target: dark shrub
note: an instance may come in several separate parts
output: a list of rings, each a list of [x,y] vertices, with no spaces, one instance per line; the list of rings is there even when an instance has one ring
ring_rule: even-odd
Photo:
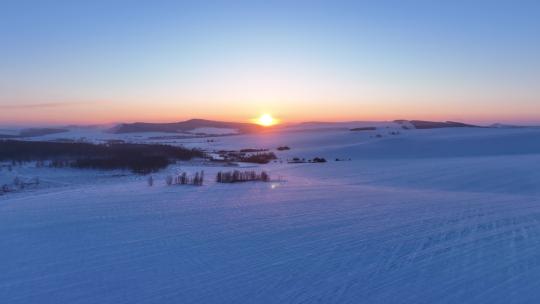
[[[277,159],[276,155],[272,152],[267,152],[269,153],[262,153],[254,154],[249,156],[245,156],[240,159],[240,161],[245,162],[262,164],[266,164],[272,160]]]
[[[377,129],[374,127],[357,127],[359,128],[353,128],[349,130],[351,131],[373,131]]]
[[[269,151],[266,149],[259,149],[248,148],[244,149],[241,149],[240,152],[247,153],[262,152]]]

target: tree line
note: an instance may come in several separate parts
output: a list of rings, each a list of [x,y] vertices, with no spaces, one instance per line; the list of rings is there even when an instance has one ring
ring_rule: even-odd
[[[166,178],[166,184],[169,185],[189,185],[202,186],[204,181],[204,171],[197,171],[194,175],[188,176],[186,172],[182,172],[182,173],[174,176],[170,175],[169,174]]]
[[[233,171],[229,171],[223,172],[219,171],[216,176],[216,182],[221,183],[234,183],[238,182],[257,181],[261,181],[266,182],[270,181],[270,177],[268,173],[264,171],[258,173],[254,171],[243,171],[235,170]]]
[[[156,144],[143,144],[121,143],[105,144],[50,142],[18,141],[13,140],[2,140],[0,144],[0,161],[13,161],[17,162],[50,160],[54,167],[70,166],[80,168],[105,169],[127,169],[137,173],[145,174],[165,168],[171,163],[177,160],[188,160],[195,157],[205,157],[204,153],[200,150]]]

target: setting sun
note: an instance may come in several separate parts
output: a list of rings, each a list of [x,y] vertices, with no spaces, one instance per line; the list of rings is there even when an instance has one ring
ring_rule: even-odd
[[[266,126],[271,126],[277,123],[277,122],[271,115],[267,114],[264,114],[256,120],[259,125]]]

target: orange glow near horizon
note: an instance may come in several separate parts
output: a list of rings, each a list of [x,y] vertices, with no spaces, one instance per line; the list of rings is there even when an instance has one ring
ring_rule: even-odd
[[[495,122],[508,123],[537,123],[536,104],[532,103],[518,107],[505,107],[505,115],[486,111],[485,104],[471,102],[466,111],[458,104],[439,105],[436,109],[432,107],[411,107],[409,103],[401,102],[378,102],[362,100],[358,102],[336,101],[340,106],[329,107],[333,102],[329,100],[297,101],[275,98],[279,101],[264,100],[255,103],[243,98],[236,102],[229,100],[217,100],[211,107],[199,100],[184,101],[193,105],[187,112],[184,103],[175,103],[169,100],[157,100],[151,103],[138,99],[116,102],[112,100],[102,101],[83,100],[71,102],[51,100],[44,103],[33,104],[29,102],[14,103],[3,107],[0,103],[0,125],[27,125],[106,124],[140,122],[161,123],[181,121],[196,118],[222,121],[249,122],[265,126],[313,121],[337,122],[342,121],[385,121],[397,119],[412,119],[442,121],[449,120],[471,123],[488,124]],[[253,113],[261,113],[254,117]]]

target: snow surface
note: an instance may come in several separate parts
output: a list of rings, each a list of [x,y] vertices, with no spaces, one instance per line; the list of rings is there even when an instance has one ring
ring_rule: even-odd
[[[217,135],[221,135],[238,134],[238,130],[237,129],[227,128],[204,127],[205,128],[196,128],[189,131],[189,133],[198,134]]]
[[[404,130],[398,135],[390,135],[396,128],[390,126],[367,132],[329,129],[218,137],[212,142],[202,139],[177,140],[174,144],[214,149],[269,148],[282,160],[263,166],[242,165],[256,170],[267,169],[275,181],[269,183],[217,184],[210,179],[217,171],[231,169],[194,162],[180,163],[154,175],[155,187],[147,187],[146,177],[115,171],[109,172],[38,168],[29,165],[0,172],[7,181],[15,175],[25,177],[39,176],[44,182],[42,188],[0,196],[0,303],[535,303],[540,297],[540,130],[531,128]],[[165,186],[165,175],[181,171],[195,172],[204,169],[207,180],[202,187]],[[330,162],[322,164],[287,164],[284,159],[295,157],[326,157]],[[290,151],[274,151],[280,145],[290,145]],[[336,157],[352,160],[335,162]]]

